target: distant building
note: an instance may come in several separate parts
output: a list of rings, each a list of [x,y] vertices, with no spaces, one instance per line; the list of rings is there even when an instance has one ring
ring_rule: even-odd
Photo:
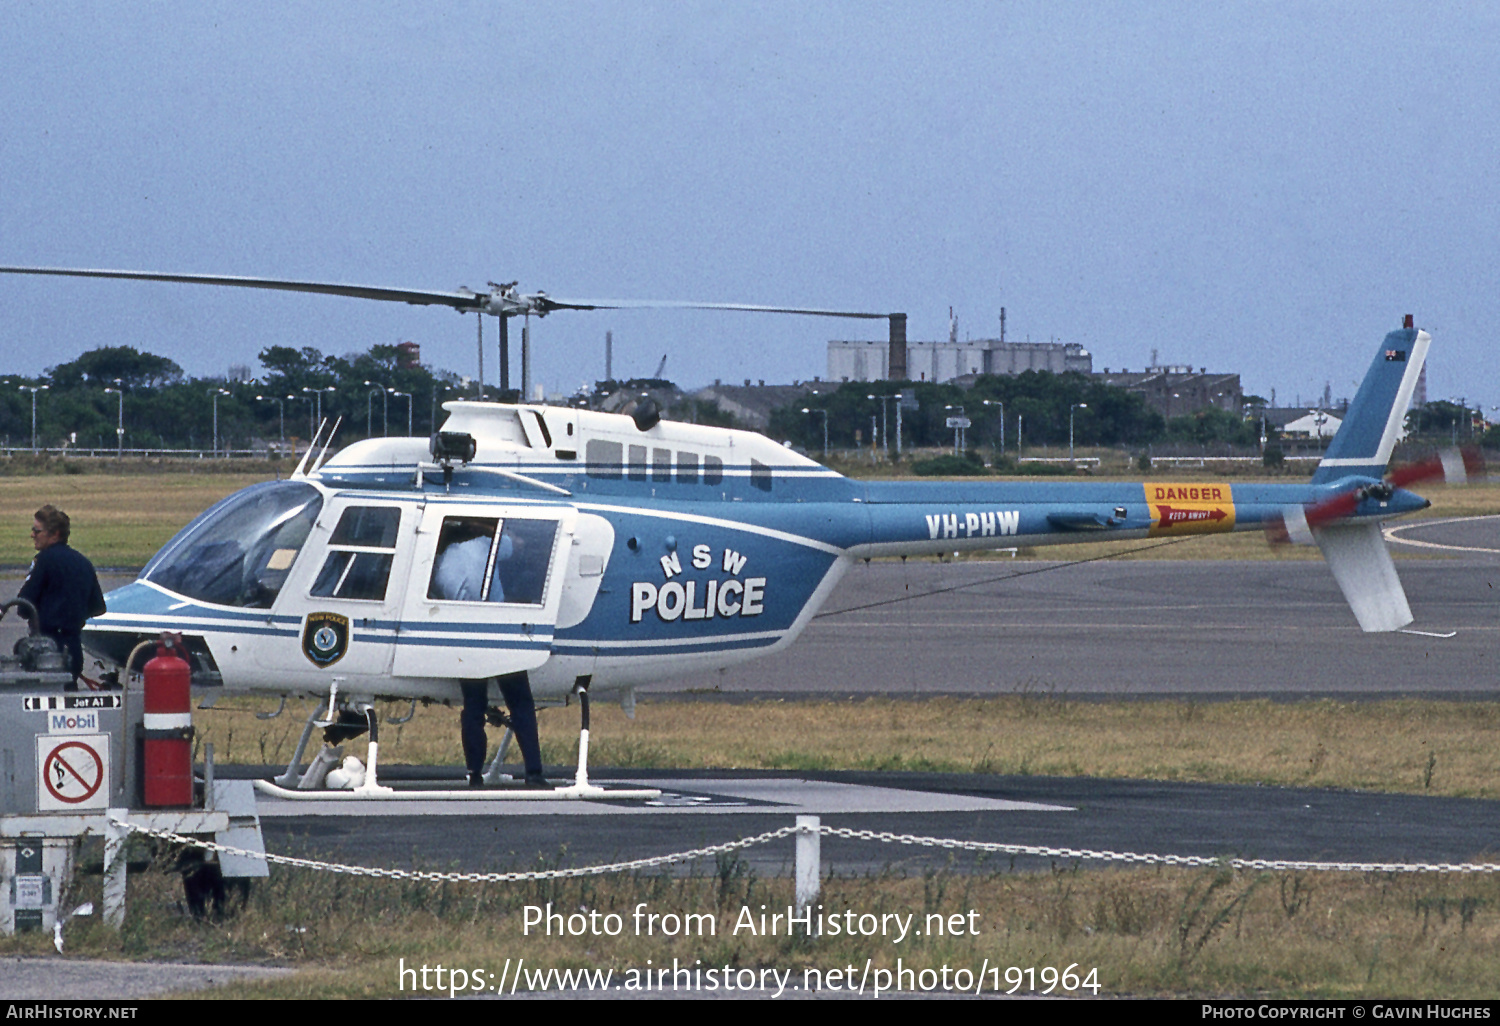
[[[1053,343],[1011,342],[998,339],[980,339],[961,342],[951,340],[943,342],[909,342],[906,347],[907,379],[915,381],[947,382],[963,376],[983,374],[1016,375],[1028,370],[1045,371],[1059,374],[1071,371],[1087,374],[1092,372],[1092,355],[1077,343]],[[889,379],[889,345],[886,341],[830,340],[828,344],[828,380],[835,384],[846,381],[876,381]]]
[[[1237,414],[1242,412],[1243,394],[1239,374],[1208,373],[1205,368],[1194,369],[1184,365],[1157,365],[1138,372],[1122,370],[1113,373],[1108,367],[1094,377],[1105,383],[1142,396],[1147,404],[1167,418],[1186,415],[1210,408],[1215,408]]]
[[[1311,409],[1303,407],[1288,408],[1269,408],[1262,411],[1268,425],[1276,427],[1284,437],[1306,439],[1330,439],[1337,432],[1347,411],[1343,409]]]
[[[792,385],[766,385],[763,381],[755,386],[748,379],[743,386],[716,383],[693,393],[692,398],[708,402],[715,402],[722,411],[730,415],[738,425],[754,430],[764,430],[769,427],[771,411],[781,407],[796,404],[805,404],[808,397],[817,392],[832,392],[836,386],[818,382],[801,383]]]

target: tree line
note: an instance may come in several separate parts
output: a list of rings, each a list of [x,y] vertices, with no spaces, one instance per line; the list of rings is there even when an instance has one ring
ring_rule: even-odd
[[[310,439],[317,416],[341,420],[339,443],[380,435],[429,435],[442,420],[444,400],[478,395],[458,374],[410,363],[396,345],[374,345],[366,353],[332,356],[311,347],[269,346],[258,354],[260,373],[191,379],[173,360],[129,347],[102,347],[51,368],[40,377],[0,376],[0,440],[13,449],[32,445],[34,408],[37,446],[106,449],[116,446],[116,427],[124,423],[124,449],[211,449],[217,440],[219,450],[250,448],[256,443]],[[1071,430],[1076,446],[1140,447],[1167,442],[1256,446],[1260,442],[1259,397],[1247,396],[1246,414],[1211,408],[1167,420],[1139,395],[1076,372],[1027,371],[1017,375],[981,375],[970,387],[926,382],[851,382],[823,385],[799,403],[773,411],[768,434],[815,452],[822,448],[825,413],[829,446],[844,449],[871,443],[871,423],[895,445],[897,395],[905,390],[917,405],[901,411],[903,446],[935,448],[953,444],[948,418],[962,414],[972,423],[966,434],[969,447],[1013,451],[1017,445],[1065,447]],[[1439,399],[1408,413],[1408,430],[1417,437],[1500,446],[1500,430],[1489,430],[1461,405]],[[728,425],[728,419],[710,404],[687,399],[668,410],[668,417]],[[504,396],[491,387],[486,397],[515,401],[516,393]]]
[[[894,442],[896,395],[904,390],[914,397],[918,408],[901,411],[903,446],[938,447],[953,444],[953,429],[946,426],[950,417],[962,415],[971,422],[966,441],[971,448],[999,449],[1003,437],[1006,450],[1014,450],[1018,442],[1031,446],[1067,446],[1071,429],[1075,445],[1138,446],[1161,442],[1215,443],[1251,446],[1259,444],[1260,424],[1238,413],[1213,408],[1167,420],[1140,395],[1077,372],[1061,373],[1029,370],[1017,375],[980,375],[967,390],[957,385],[922,382],[845,382],[810,394],[805,404],[784,407],[772,412],[771,435],[792,441],[813,452],[822,448],[825,410],[830,448],[869,445],[872,417],[878,433]]]
[[[444,417],[440,404],[450,398],[478,396],[474,387],[465,390],[458,375],[409,363],[395,345],[374,345],[368,352],[343,356],[326,355],[312,347],[270,346],[259,353],[259,375],[193,378],[171,359],[125,346],[94,349],[35,378],[13,375],[0,378],[0,435],[10,448],[32,445],[34,411],[38,447],[114,448],[117,428],[124,423],[124,449],[182,448],[207,450],[214,446],[216,419],[219,450],[249,448],[254,443],[310,439],[318,413],[330,421],[341,417],[340,443],[380,435],[428,434]]]

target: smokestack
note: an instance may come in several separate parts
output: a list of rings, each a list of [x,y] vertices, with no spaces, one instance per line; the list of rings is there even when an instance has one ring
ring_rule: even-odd
[[[907,358],[907,315],[903,313],[894,313],[889,315],[889,341],[888,380],[904,380],[908,379]]]
[[[612,367],[612,331],[607,330],[605,341],[605,380],[613,380]]]

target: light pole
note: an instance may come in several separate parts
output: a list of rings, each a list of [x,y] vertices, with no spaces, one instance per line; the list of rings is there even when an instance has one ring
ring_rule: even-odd
[[[882,403],[881,425],[882,447],[887,457],[889,457],[890,448],[888,432],[888,400],[893,399],[900,399],[899,393],[895,395],[877,395],[873,394],[867,395],[867,399],[879,399]],[[898,407],[898,439],[897,450],[900,451],[899,428],[899,405]]]
[[[391,388],[387,388],[387,394],[404,397],[408,400],[408,424],[407,437],[411,437],[412,433],[412,397],[410,393],[402,392]]]
[[[822,415],[823,421],[822,425],[823,431],[823,457],[825,462],[827,461],[829,449],[828,438],[828,432],[827,409],[816,409],[803,407],[801,411],[805,414],[810,414],[817,413]]]
[[[116,388],[104,388],[104,394],[115,393],[118,398],[117,425],[117,460],[121,460],[123,456],[123,392],[120,387],[120,379],[116,379]]]
[[[230,394],[227,390],[220,388],[208,391],[213,401],[213,451],[215,456],[218,456],[219,446],[218,418],[217,407],[218,401],[221,396]]]
[[[1079,403],[1070,405],[1069,458],[1071,465],[1074,461],[1074,419],[1076,409],[1083,408],[1087,408],[1087,403]]]
[[[1000,418],[999,455],[1003,457],[1005,449],[1005,420],[1004,405],[1003,401],[995,400],[982,400],[984,406],[997,405],[1000,410]]]
[[[279,397],[269,397],[258,395],[255,397],[257,401],[273,401],[278,403],[280,418],[280,427],[279,442],[284,448],[285,440],[285,413],[284,408],[285,400]]]
[[[49,390],[50,386],[46,385],[40,386],[23,386],[18,386],[19,390],[30,392],[32,400],[31,404],[32,408],[31,414],[32,424],[32,451],[35,455],[38,450],[37,419],[37,404],[36,399],[38,391]]]
[[[367,437],[373,437],[372,412],[373,394],[382,394],[383,404],[383,436],[388,435],[388,396],[387,387],[368,380],[363,383],[370,388],[367,398]]]
[[[956,416],[950,416],[948,420],[954,431],[954,456],[961,455],[963,443],[963,434],[966,425],[962,422],[966,419],[964,406],[945,405],[945,411],[957,411]]]
[[[1328,419],[1327,414],[1320,410],[1312,410],[1316,433],[1320,444],[1320,451],[1323,446],[1324,432],[1324,426]]]
[[[326,392],[333,392],[337,391],[336,386],[329,386],[322,388],[313,388],[305,385],[301,390],[305,393],[312,393],[316,401],[316,411],[314,414],[314,421],[316,426],[320,426],[323,420],[321,412],[321,396]]]
[[[309,409],[310,429],[308,439],[309,449],[312,444],[313,429],[312,422],[314,414],[314,404],[311,396],[303,395],[290,394],[285,397],[285,401],[295,401],[300,400],[309,402]],[[292,455],[295,455],[295,447]]]

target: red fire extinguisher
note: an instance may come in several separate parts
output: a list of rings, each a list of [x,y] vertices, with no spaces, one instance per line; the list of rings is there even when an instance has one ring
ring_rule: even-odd
[[[192,728],[190,687],[191,671],[188,662],[178,654],[182,649],[181,635],[163,634],[155,657],[144,666],[144,757],[143,762],[144,804],[149,807],[189,806],[193,803]]]

